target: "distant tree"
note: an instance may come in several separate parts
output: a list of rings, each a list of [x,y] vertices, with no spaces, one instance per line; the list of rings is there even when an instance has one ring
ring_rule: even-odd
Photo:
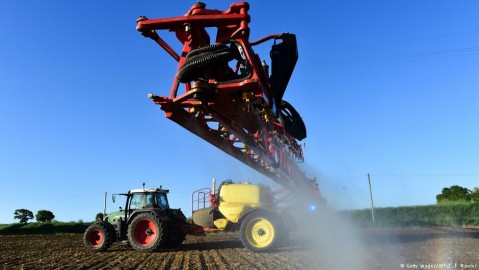
[[[19,219],[21,224],[26,224],[29,219],[33,219],[33,214],[30,210],[24,209],[16,209],[14,213],[14,219]]]
[[[454,202],[461,201],[470,202],[472,198],[472,194],[471,190],[468,189],[457,185],[454,185],[448,188],[443,188],[442,193],[437,195],[436,197],[437,203],[452,201]]]
[[[95,219],[96,220],[103,220],[103,213],[99,212],[101,213],[97,213]]]
[[[53,213],[51,211],[45,210],[39,210],[35,216],[36,220],[39,222],[51,222],[54,218],[55,217]]]
[[[478,187],[474,187],[471,193],[471,198],[473,202],[479,202],[479,189]]]

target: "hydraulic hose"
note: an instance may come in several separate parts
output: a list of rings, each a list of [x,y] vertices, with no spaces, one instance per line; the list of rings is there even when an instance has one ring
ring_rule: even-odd
[[[212,44],[214,45],[210,45],[194,49],[190,51],[187,55],[186,59],[188,59],[194,56],[204,53],[210,52],[214,52],[219,50],[229,48],[224,44]]]
[[[177,78],[179,82],[184,83],[191,81],[198,78],[202,74],[200,74],[203,69],[209,67],[221,67],[221,65],[227,65],[228,62],[234,59],[239,57],[237,49],[228,47],[223,44],[218,44],[216,45],[212,45],[196,49],[192,51],[188,54],[185,62],[183,66],[179,69],[177,74]]]

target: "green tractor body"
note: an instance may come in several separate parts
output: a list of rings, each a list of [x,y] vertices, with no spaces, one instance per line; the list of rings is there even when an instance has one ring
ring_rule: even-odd
[[[119,220],[124,218],[125,214],[126,211],[122,210],[118,211],[116,211],[111,213],[106,216],[105,220],[107,220],[111,222],[111,223],[115,223]]]
[[[175,248],[179,246],[184,240],[187,234],[202,235],[204,232],[201,227],[186,223],[186,218],[180,209],[172,209],[169,207],[167,195],[169,191],[164,189],[143,189],[132,190],[127,193],[117,194],[112,195],[115,202],[115,195],[126,196],[126,203],[125,208],[111,213],[105,216],[103,220],[98,220],[88,227],[84,235],[84,244],[86,248],[94,252],[103,251],[110,247],[112,243],[126,241],[135,249],[141,251],[152,251],[160,249]]]

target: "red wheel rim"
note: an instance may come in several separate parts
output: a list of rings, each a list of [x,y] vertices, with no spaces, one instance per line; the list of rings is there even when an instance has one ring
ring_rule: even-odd
[[[134,236],[137,243],[142,246],[148,246],[155,242],[155,241],[157,234],[157,228],[155,224],[152,220],[146,219],[140,221],[135,225],[134,232]]]
[[[98,247],[102,245],[104,240],[104,236],[103,232],[97,229],[96,229],[89,231],[87,238],[89,244],[93,247]]]

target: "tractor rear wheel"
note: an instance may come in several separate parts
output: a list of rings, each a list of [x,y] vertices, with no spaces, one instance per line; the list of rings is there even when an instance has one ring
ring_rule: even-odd
[[[260,210],[248,214],[241,223],[240,234],[241,241],[246,248],[254,252],[266,252],[274,249],[280,240],[280,232],[282,232],[280,219],[273,213],[264,210]]]
[[[171,230],[170,236],[167,243],[167,248],[170,248],[175,249],[179,247],[182,244],[186,237],[186,234],[182,232],[178,229],[177,228]]]
[[[128,226],[128,239],[131,246],[138,251],[149,252],[165,247],[166,243],[166,226],[155,214],[151,213],[141,213],[136,216]]]
[[[107,224],[103,222],[96,222],[88,227],[85,232],[83,238],[85,247],[89,250],[94,252],[98,252],[105,251],[111,244],[113,240],[112,237],[113,232],[111,232],[111,227]]]

